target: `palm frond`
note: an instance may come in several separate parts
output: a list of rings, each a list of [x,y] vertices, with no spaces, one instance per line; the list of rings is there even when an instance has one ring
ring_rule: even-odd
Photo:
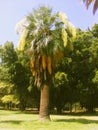
[[[87,10],[92,2],[94,3],[93,10],[93,14],[95,14],[95,13],[98,8],[98,0],[83,0],[83,1],[85,4],[87,8]]]
[[[98,0],[96,0],[94,4],[93,13],[94,15],[95,13],[98,8]]]
[[[17,23],[15,27],[15,31],[17,34],[22,32],[23,28],[26,26],[28,26],[27,18],[26,17],[24,18]]]
[[[89,6],[89,5],[95,0],[83,0],[83,1],[86,5],[87,9]]]
[[[59,11],[58,16],[62,22],[66,25],[67,25],[68,19],[66,15],[64,13],[60,12]]]
[[[24,28],[21,35],[20,39],[18,43],[18,49],[19,51],[23,51],[26,43],[27,32],[26,28]]]

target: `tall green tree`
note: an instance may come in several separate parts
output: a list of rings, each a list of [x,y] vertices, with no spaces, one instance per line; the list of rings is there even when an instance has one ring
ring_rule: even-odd
[[[35,78],[35,85],[39,88],[41,92],[40,103],[40,113],[39,111],[40,120],[50,120],[49,107],[49,90],[51,85],[51,81],[54,73],[54,69],[57,62],[63,57],[64,49],[65,47],[66,49],[68,38],[68,32],[70,35],[70,37],[74,38],[76,33],[75,30],[74,26],[69,22],[67,18],[63,13],[59,13],[53,14],[51,8],[48,8],[43,6],[41,7],[33,10],[33,12],[28,15],[22,22],[22,31],[21,37],[19,43],[18,49],[20,50],[24,50],[24,46],[25,47],[29,48],[27,52],[29,54],[31,62],[31,68],[32,74]],[[19,26],[21,23],[21,22],[18,24]],[[25,19],[25,23],[24,21]]]

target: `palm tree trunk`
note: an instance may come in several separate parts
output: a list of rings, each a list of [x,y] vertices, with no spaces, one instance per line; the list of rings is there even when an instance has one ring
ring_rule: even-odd
[[[43,121],[50,120],[49,107],[49,86],[45,84],[44,84],[42,89],[41,90],[40,104],[40,110],[39,115],[40,117],[39,116],[40,121]]]

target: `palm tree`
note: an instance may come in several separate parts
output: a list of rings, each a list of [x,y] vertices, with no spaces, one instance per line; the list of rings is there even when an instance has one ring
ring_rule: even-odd
[[[94,2],[93,11],[94,15],[95,13],[98,8],[98,0],[83,0],[83,1],[86,5],[87,9],[91,3]]]
[[[75,29],[73,25],[69,22],[68,21],[67,17],[62,13],[58,13],[54,14],[52,13],[52,9],[43,6],[37,9],[34,9],[32,13],[31,13],[23,20],[18,24],[19,28],[22,32],[21,35],[18,48],[20,50],[24,50],[25,45],[27,49],[27,53],[29,54],[30,58],[30,65],[32,74],[35,78],[35,84],[39,89],[41,91],[40,104],[40,110],[39,114],[40,120],[50,120],[49,107],[49,90],[51,85],[52,77],[53,79],[54,70],[56,63],[63,57],[64,49],[65,48],[67,47],[67,43],[68,41],[70,45],[72,39],[74,39],[76,32],[75,34]],[[69,40],[69,35],[71,38],[71,40]],[[21,25],[22,22],[22,26],[19,25]]]

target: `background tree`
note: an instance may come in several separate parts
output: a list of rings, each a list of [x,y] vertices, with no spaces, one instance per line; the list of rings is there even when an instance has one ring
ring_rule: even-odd
[[[55,84],[54,82],[55,90],[55,94],[54,92],[55,98],[54,96],[55,100],[55,103],[54,103],[57,109],[57,113],[60,114],[61,114],[62,110],[63,109],[65,104],[67,100],[67,97],[66,92],[68,92],[68,88],[67,90],[68,86],[68,83],[67,74],[66,74],[63,72],[57,72],[55,75]]]
[[[76,82],[79,88],[78,88],[80,95],[80,99],[79,97],[81,105],[85,107],[88,111],[93,111],[95,107],[95,102],[93,101],[97,100],[95,98],[96,89],[97,91],[96,87],[92,81],[95,76],[95,71],[97,66],[96,65],[97,62],[95,62],[95,58],[93,58],[98,56],[96,52],[97,51],[97,42],[98,44],[96,37],[94,39],[94,37],[93,33],[89,30],[85,32],[78,32],[78,34],[76,40],[74,44],[74,48],[75,48],[73,52],[72,59],[75,66],[74,65],[75,70],[74,73],[75,71],[74,75],[77,80],[76,81],[78,82]],[[77,65],[75,64],[78,63]],[[95,47],[96,49],[94,49]]]
[[[69,51],[66,56],[66,53],[65,52],[64,58],[58,64],[56,72],[60,71],[63,72],[67,74],[68,82],[69,80],[67,87],[66,85],[65,90],[66,96],[64,97],[68,100],[65,102],[67,102],[72,106],[73,104],[78,102],[89,111],[91,112],[92,111],[97,107],[97,86],[93,81],[93,79],[95,79],[98,65],[97,58],[98,57],[97,52],[98,48],[97,47],[98,40],[97,35],[97,24],[95,24],[92,28],[91,30],[83,31],[82,31],[79,29],[77,29],[77,35],[75,40],[73,44],[73,51]]]
[[[4,47],[1,47],[0,56],[1,60],[0,67],[0,80],[1,96],[1,100],[2,102],[7,104],[9,109],[10,107],[11,109],[11,105],[16,103],[17,105],[17,101],[15,100],[17,100],[14,95],[15,93],[14,89],[14,85],[12,81],[14,72],[13,69],[14,71],[14,63],[15,63],[17,59],[17,55],[14,49],[13,43],[11,42],[6,42],[4,45]]]
[[[28,89],[29,85],[29,82],[31,74],[30,69],[28,66],[29,64],[28,59],[24,54],[19,52],[14,49],[13,43],[9,42],[8,42],[4,44],[4,47],[1,47],[2,52],[0,53],[1,59],[0,69],[1,71],[0,76],[0,80],[2,84],[0,85],[3,93],[2,94],[2,98],[1,98],[3,103],[7,103],[9,106],[9,103],[14,103],[18,101],[19,106],[21,110],[25,110],[28,101],[29,93]]]
[[[28,103],[29,101],[28,106],[29,107],[37,108],[39,112],[40,102],[40,92],[36,86],[34,84],[34,76],[33,78],[31,75],[28,89],[29,93],[29,98]]]

